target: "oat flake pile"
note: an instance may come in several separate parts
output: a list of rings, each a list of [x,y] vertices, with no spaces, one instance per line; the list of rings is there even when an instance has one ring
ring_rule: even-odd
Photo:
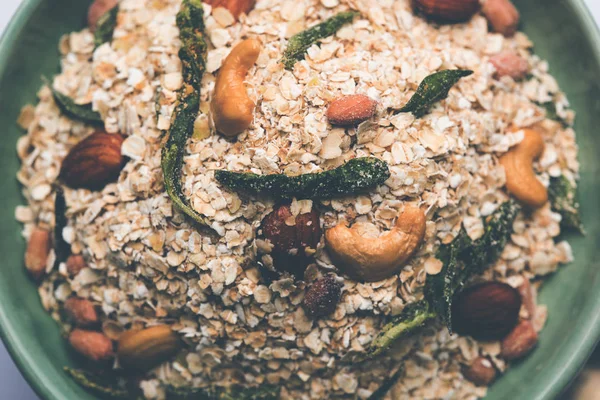
[[[61,71],[39,90],[37,106],[25,105],[18,122],[27,132],[16,145],[23,165],[17,176],[28,204],[15,210],[28,243],[25,265],[37,283],[44,308],[58,321],[71,347],[89,361],[83,369],[66,371],[85,388],[115,398],[192,399],[473,399],[485,396],[486,389],[515,360],[534,350],[549,311],[535,299],[543,278],[573,259],[570,245],[557,239],[563,229],[581,229],[574,192],[579,169],[572,111],[544,61],[534,54],[532,42],[517,29],[519,14],[509,0],[257,0],[208,1],[185,0],[96,0],[89,11],[90,27],[60,39]]]

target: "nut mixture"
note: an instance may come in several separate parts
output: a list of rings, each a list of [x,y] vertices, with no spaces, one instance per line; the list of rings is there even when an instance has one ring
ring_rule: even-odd
[[[117,340],[124,331],[168,324],[178,337],[158,338],[176,350],[182,344],[188,350],[147,372],[139,385],[147,399],[165,399],[165,384],[203,386],[209,383],[255,386],[264,383],[281,385],[283,399],[368,398],[402,361],[404,371],[388,395],[392,398],[482,398],[496,373],[507,368],[501,341],[483,342],[449,333],[440,323],[429,324],[420,334],[401,340],[386,357],[351,366],[340,361],[345,354],[363,351],[390,317],[421,297],[426,276],[440,273],[442,263],[434,257],[437,247],[451,242],[463,227],[473,241],[483,235],[484,220],[509,198],[504,186],[515,172],[499,160],[506,152],[527,152],[525,170],[545,190],[551,177],[578,178],[576,134],[567,126],[547,118],[539,103],[555,102],[559,117],[571,124],[574,116],[545,62],[531,52],[533,45],[520,31],[510,38],[491,31],[484,15],[478,14],[462,25],[437,25],[415,14],[409,0],[258,0],[253,10],[236,18],[225,8],[205,5],[205,20],[209,46],[200,110],[185,158],[182,187],[193,208],[209,219],[214,235],[201,230],[175,208],[164,190],[160,161],[163,133],[170,127],[179,89],[184,85],[178,53],[180,42],[175,19],[181,0],[121,0],[113,41],[94,49],[93,35],[88,29],[65,35],[59,43],[62,71],[53,82],[54,88],[101,113],[107,133],[122,135],[121,153],[126,159],[118,180],[99,190],[65,188],[68,224],[61,233],[73,255],[55,269],[53,250],[46,249],[47,260],[31,252],[41,284],[39,290],[43,305],[81,347],[82,326],[97,324],[102,337]],[[353,158],[373,156],[387,162],[392,176],[384,184],[364,194],[329,200],[293,200],[289,207],[291,220],[318,207],[324,232],[346,220],[371,241],[395,228],[398,214],[419,207],[425,214],[424,240],[414,255],[395,275],[375,282],[354,281],[334,266],[322,240],[314,250],[303,281],[289,274],[269,278],[258,262],[273,270],[272,243],[257,236],[263,219],[277,206],[273,200],[245,198],[220,186],[214,178],[214,170],[295,175],[332,169]],[[16,146],[23,165],[18,174],[28,204],[16,209],[16,218],[24,224],[23,237],[44,242],[44,231],[54,227],[54,191],[64,157],[95,129],[62,115],[47,85],[38,92],[39,105],[25,107],[18,123],[27,130]],[[516,289],[572,260],[570,244],[554,241],[560,233],[560,216],[543,200],[540,207],[518,215],[510,241],[497,264],[479,279],[504,281]],[[247,89],[239,102],[256,104],[251,119],[241,127],[237,140],[227,139],[213,130],[211,102],[221,64],[235,45],[251,37],[261,49],[243,81]],[[388,111],[403,107],[425,77],[437,71],[458,68],[476,71],[461,81],[423,117]],[[280,62],[287,38],[347,9],[360,11],[360,16],[309,50],[290,72]],[[301,305],[309,284],[332,275],[343,288],[332,314],[312,319]],[[327,110],[331,103],[343,96],[363,95],[377,102],[358,126],[328,125]],[[524,301],[520,330],[541,331],[547,314],[545,306]],[[544,151],[519,150],[533,125]],[[102,359],[118,350],[93,348],[93,358]],[[509,359],[519,358],[513,345]],[[75,296],[85,303],[68,302]]]

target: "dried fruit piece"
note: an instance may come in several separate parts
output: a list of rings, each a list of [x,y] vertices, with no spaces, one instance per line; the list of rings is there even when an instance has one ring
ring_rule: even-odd
[[[205,3],[209,4],[214,8],[221,7],[225,8],[230,11],[233,16],[238,19],[241,14],[248,14],[253,8],[257,0],[206,0]]]
[[[334,34],[344,25],[351,22],[359,13],[350,11],[348,12],[341,12],[323,22],[312,27],[293,36],[289,39],[288,44],[284,52],[282,63],[287,70],[292,70],[296,62],[304,59],[307,49],[314,44],[316,44],[322,39]]]
[[[490,360],[484,357],[476,357],[469,366],[470,367],[464,369],[463,373],[466,378],[478,386],[489,386],[495,379],[497,374],[496,370]]]
[[[455,297],[452,307],[453,328],[456,332],[463,335],[468,335],[480,340],[494,340],[501,339],[513,329],[519,320],[519,312],[522,300],[519,292],[508,284],[497,282],[488,282],[469,287]]]
[[[356,125],[367,120],[373,116],[376,110],[377,102],[369,97],[364,95],[356,94],[358,95],[348,95],[335,100],[330,105],[327,111],[327,117],[330,123],[334,125],[349,126]]]
[[[304,174],[292,177],[282,174],[259,175],[251,173],[239,173],[221,170],[215,171],[215,178],[223,185],[235,191],[256,195],[262,195],[282,199],[302,198],[307,199],[321,199],[332,198],[347,195],[353,195],[383,183],[391,176],[387,163],[374,157],[354,158],[338,168],[319,173]]]
[[[25,265],[28,272],[34,280],[39,281],[45,274],[48,258],[51,248],[51,236],[49,231],[40,228],[36,228],[31,232],[25,256]]]
[[[336,280],[334,276],[329,275],[318,280],[310,285],[304,297],[304,307],[308,315],[314,318],[316,318],[328,315],[334,312],[341,297],[341,292],[343,285]]]
[[[73,277],[79,273],[83,269],[87,267],[87,264],[83,256],[79,255],[72,255],[67,258],[66,264],[66,268],[69,275]]]
[[[114,354],[112,341],[107,337],[101,333],[93,331],[78,329],[74,329],[69,336],[69,341],[72,347],[79,353],[85,357],[93,361],[103,361],[112,358]]]
[[[329,254],[336,267],[354,279],[363,282],[370,282],[382,280],[394,275],[399,271],[419,248],[424,238],[426,225],[426,217],[423,211],[417,207],[408,207],[398,216],[395,227],[388,233],[378,238],[366,238],[360,235],[355,227],[350,228],[341,223],[326,232],[326,243]]]
[[[70,319],[73,320],[78,327],[86,328],[92,327],[98,324],[99,320],[95,307],[92,302],[86,299],[74,297],[70,297],[65,303],[64,308]]]
[[[458,70],[444,70],[427,76],[420,84],[415,93],[406,105],[397,111],[397,113],[404,112],[412,112],[415,117],[419,118],[425,115],[433,104],[446,98],[451,88],[462,78],[472,75],[474,71],[468,70]]]
[[[320,222],[319,214],[313,207],[310,212],[293,216],[291,209],[289,204],[279,205],[275,210],[265,217],[262,224],[262,232],[264,236],[273,246],[271,254],[273,258],[275,267],[279,270],[291,272],[297,276],[302,277],[305,270],[321,239],[322,233]]]
[[[480,7],[479,0],[413,0],[413,6],[417,11],[422,13],[427,17],[435,21],[452,23],[465,22],[471,19],[478,11]]]
[[[516,32],[518,28],[520,17],[519,12],[510,0],[486,0],[483,5],[482,11],[488,20],[494,31],[502,34],[508,37],[513,36]]]
[[[514,51],[506,50],[498,54],[497,54],[490,58],[490,61],[496,69],[495,77],[499,78],[508,76],[516,80],[520,80],[525,78],[529,71],[529,64],[527,60]]]
[[[102,188],[107,184],[117,180],[124,165],[125,160],[121,153],[121,146],[124,140],[122,136],[117,134],[110,134],[98,131],[89,136],[74,146],[63,161],[60,173],[60,177],[65,184],[72,188],[84,188],[92,190],[98,190]]]
[[[164,325],[160,325],[141,330],[133,330],[125,333],[119,338],[117,351],[119,362],[124,368],[134,370],[148,370],[153,368],[177,354],[181,347],[181,342],[177,334],[173,332],[170,326]]]
[[[538,339],[538,335],[532,323],[528,320],[522,320],[502,342],[502,347],[501,356],[507,360],[515,360],[523,357],[533,350],[533,348],[537,345]]]

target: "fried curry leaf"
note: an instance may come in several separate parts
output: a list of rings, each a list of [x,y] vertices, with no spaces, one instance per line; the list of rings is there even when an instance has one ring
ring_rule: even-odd
[[[391,376],[385,379],[381,385],[367,400],[382,400],[404,372],[404,367],[400,366],[395,373]]]
[[[91,104],[83,105],[76,104],[73,99],[53,88],[51,84],[50,86],[54,98],[58,106],[65,115],[74,120],[76,120],[93,125],[104,124],[101,115],[97,112],[93,110]]]
[[[474,73],[470,70],[446,70],[435,73],[426,77],[421,83],[416,92],[405,106],[396,112],[412,112],[415,117],[419,118],[425,115],[433,104],[446,98],[451,88],[462,78]]]
[[[391,176],[387,163],[374,157],[355,158],[339,167],[325,172],[306,174],[292,177],[282,174],[259,175],[251,173],[238,173],[220,170],[215,171],[215,178],[223,185],[234,191],[255,195],[262,195],[282,199],[290,199],[294,197],[299,197],[307,199],[323,199],[355,194],[383,183]]]
[[[63,239],[63,230],[67,225],[66,209],[67,208],[63,189],[59,187],[56,189],[55,206],[55,212],[54,242],[54,246],[56,257],[55,266],[57,270],[59,264],[65,261],[69,255],[70,251],[70,245]]]
[[[428,321],[435,318],[436,314],[431,308],[429,304],[425,299],[417,302],[408,304],[399,315],[395,316],[389,323],[384,326],[375,339],[371,343],[366,358],[371,358],[383,353],[393,345],[396,341],[413,333],[424,325]]]
[[[486,220],[485,232],[481,238],[475,241],[471,240],[463,228],[456,239],[449,244],[441,246],[436,257],[443,262],[443,267],[440,273],[436,275],[428,276],[425,287],[425,294],[434,312],[440,316],[452,333],[451,309],[453,297],[462,290],[466,282],[474,276],[482,273],[497,261],[513,231],[512,226],[520,208],[514,200],[510,200],[499,207],[497,211]]]
[[[292,70],[296,62],[304,59],[307,49],[321,40],[336,33],[342,26],[352,21],[359,13],[350,11],[339,13],[323,22],[314,26],[291,37],[285,50],[282,62],[286,70]]]
[[[553,178],[550,181],[548,192],[552,210],[558,213],[562,216],[561,225],[564,229],[570,230],[574,230],[580,233],[584,233],[583,224],[580,215],[580,206],[577,198],[576,187],[563,174],[559,177]]]
[[[454,241],[447,245],[442,245],[438,251],[437,256],[443,263],[442,271],[436,275],[428,276],[425,288],[425,299],[407,305],[404,310],[387,324],[383,328],[371,343],[366,353],[357,355],[353,354],[346,360],[354,363],[372,358],[383,353],[388,349],[398,340],[412,334],[431,320],[441,317],[451,331],[451,312],[452,299],[472,277],[482,273],[498,260],[512,232],[512,226],[520,208],[514,200],[510,200],[502,205],[486,222],[484,235],[476,241],[472,241],[463,229]]]
[[[184,156],[188,139],[193,132],[193,124],[199,113],[201,81],[204,73],[207,48],[202,4],[201,0],[184,0],[177,16],[177,24],[179,28],[182,45],[179,54],[182,64],[185,86],[179,91],[179,98],[169,132],[167,141],[162,151],[161,162],[166,190],[170,198],[179,209],[197,222],[203,225],[209,225],[208,220],[192,208],[182,189],[181,176]]]
[[[96,29],[94,33],[94,43],[96,48],[107,42],[112,41],[114,31],[116,27],[117,23],[117,18],[119,10],[119,6],[117,5],[102,15],[98,21]]]
[[[167,399],[172,400],[275,400],[279,399],[280,387],[272,385],[265,385],[255,388],[242,388],[238,386],[233,386],[226,388],[220,387],[202,388],[180,387],[171,386],[167,387]]]
[[[557,110],[556,105],[554,101],[548,101],[550,102],[541,103],[537,103],[540,107],[544,108],[546,112],[546,118],[552,120],[556,121],[561,123],[566,127],[570,125],[566,120],[559,116]]]
[[[109,376],[99,375],[89,371],[82,370],[65,367],[64,370],[77,384],[86,389],[103,398],[118,399],[131,399],[130,392],[126,389],[119,387],[116,376]]]

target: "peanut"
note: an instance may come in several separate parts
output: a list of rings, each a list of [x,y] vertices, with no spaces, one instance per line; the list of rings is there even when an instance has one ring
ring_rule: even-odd
[[[78,329],[74,329],[69,336],[69,341],[72,347],[79,353],[90,360],[97,361],[103,361],[112,358],[114,354],[112,341],[107,337],[101,333],[93,331]]]
[[[331,103],[327,111],[327,118],[332,125],[349,126],[356,125],[372,117],[376,110],[377,102],[369,97],[364,95],[349,95],[337,99]]]
[[[395,227],[388,233],[378,238],[366,238],[361,236],[354,227],[349,228],[341,223],[326,232],[326,242],[329,254],[337,267],[355,280],[372,282],[385,279],[396,274],[418,249],[425,235],[426,219],[424,212],[416,207],[408,207],[398,217]]]
[[[535,319],[537,308],[536,295],[536,291],[532,286],[529,279],[523,276],[523,281],[517,288],[520,294],[522,299],[522,303],[524,307],[527,312],[527,319],[531,320]]]
[[[501,356],[507,360],[513,360],[521,358],[528,354],[537,345],[538,339],[538,335],[534,328],[533,324],[527,320],[522,320],[502,342]]]
[[[131,330],[121,335],[118,342],[118,356],[120,364],[126,369],[137,370],[146,370],[151,369],[175,355],[181,347],[181,343],[176,333],[172,331],[170,327],[166,325],[161,325],[141,330]]]
[[[66,267],[68,274],[72,277],[76,275],[83,269],[87,267],[85,259],[80,255],[72,255],[68,257],[66,263]]]
[[[252,121],[255,104],[248,95],[244,82],[249,69],[255,64],[260,52],[260,42],[255,39],[247,39],[235,46],[222,65],[217,78],[211,105],[212,117],[217,131],[227,137],[234,137],[248,128]]]
[[[243,13],[247,14],[251,11],[255,4],[257,0],[205,0],[204,2],[211,5],[213,8],[222,7],[230,11],[233,16],[237,19],[239,19],[239,16]]]
[[[483,357],[478,357],[473,360],[470,366],[463,371],[464,376],[469,380],[478,386],[488,386],[495,380],[496,376],[496,370],[491,362],[487,358]]]
[[[89,300],[75,297],[71,297],[64,303],[64,308],[69,318],[73,320],[78,327],[91,327],[97,324],[99,320],[98,315],[94,306]]]
[[[49,231],[39,228],[35,228],[32,232],[29,239],[25,257],[25,265],[27,270],[33,279],[37,281],[41,280],[45,274],[48,258],[51,248],[51,236]]]
[[[548,194],[547,190],[541,182],[536,178],[533,166],[533,161],[540,157],[544,151],[545,145],[542,136],[536,131],[532,129],[524,129],[524,137],[523,141],[506,153],[500,159],[500,163],[504,168],[506,175],[506,186],[509,193],[526,205],[536,208],[543,206],[548,200]]]
[[[489,59],[496,69],[495,77],[499,78],[508,76],[516,80],[520,80],[525,78],[529,71],[529,65],[527,60],[515,52],[507,50],[495,55]]]
[[[107,12],[118,5],[118,0],[95,0],[91,5],[88,10],[88,25],[91,31],[95,32],[97,24],[100,18]]]
[[[484,13],[494,31],[502,34],[508,37],[513,36],[517,30],[520,18],[519,12],[510,0],[486,0],[482,8],[483,15]]]

